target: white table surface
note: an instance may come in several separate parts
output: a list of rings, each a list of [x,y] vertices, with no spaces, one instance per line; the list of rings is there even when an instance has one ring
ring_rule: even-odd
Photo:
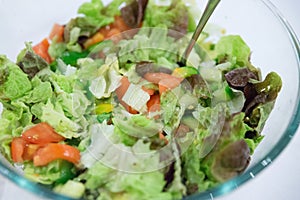
[[[295,200],[300,199],[300,130],[298,127],[298,131],[288,146],[271,165],[252,180],[238,188],[238,189],[222,197],[216,198],[214,199],[223,200],[264,200],[268,199],[277,200]],[[300,0],[271,0],[277,7],[289,22],[298,36],[300,37]],[[38,200],[42,198],[34,196],[29,192],[18,187],[0,175],[0,199],[7,200],[21,199],[26,200]]]

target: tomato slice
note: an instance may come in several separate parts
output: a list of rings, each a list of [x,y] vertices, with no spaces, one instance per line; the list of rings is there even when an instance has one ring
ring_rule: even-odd
[[[180,85],[180,84],[183,80],[184,79],[180,77],[176,77],[172,75],[160,72],[156,73],[146,73],[144,76],[144,78],[148,81],[159,85],[159,88],[160,94],[166,91],[167,90],[173,89]]]
[[[151,96],[149,101],[147,103],[148,112],[153,112],[160,111],[160,98],[159,94],[155,94]]]
[[[50,143],[46,145],[46,146],[39,149],[34,156],[33,159],[34,166],[44,166],[53,161],[58,159],[62,159],[71,162],[75,164],[78,164],[80,160],[80,151],[74,147],[73,147],[69,145],[57,143]]]
[[[11,143],[11,152],[12,160],[15,162],[19,163],[23,162],[23,156],[22,158],[24,151],[24,149],[26,145],[26,141],[22,138],[20,137],[16,137],[15,139],[14,137]]]
[[[26,144],[24,148],[23,156],[22,157],[24,161],[28,161],[33,159],[34,156],[38,149],[42,147],[41,145],[35,144]]]
[[[65,138],[57,133],[55,131],[48,123],[42,122],[32,127],[27,130],[22,134],[22,138],[26,141],[33,144],[44,144],[54,142],[59,142],[64,140]]]
[[[63,42],[64,38],[64,26],[56,23],[53,26],[53,27],[50,33],[49,38],[51,40],[55,39],[55,40],[57,43],[62,42]]]
[[[51,58],[48,52],[48,49],[50,45],[48,40],[46,38],[41,41],[41,42],[34,46],[32,48],[35,53],[41,57],[47,62],[49,63],[51,62]]]

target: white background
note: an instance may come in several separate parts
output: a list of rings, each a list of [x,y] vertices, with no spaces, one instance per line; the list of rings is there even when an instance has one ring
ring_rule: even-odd
[[[271,165],[252,180],[240,187],[236,190],[222,197],[216,198],[214,199],[221,200],[265,200],[269,199],[276,200],[295,200],[300,199],[300,131],[298,128],[298,131],[288,146]],[[271,0],[277,7],[289,22],[298,36],[300,37],[300,0]],[[0,199],[7,200],[22,199],[27,200],[36,200],[40,199],[28,192],[18,187],[9,181],[0,176]],[[249,18],[253,13],[249,13]]]

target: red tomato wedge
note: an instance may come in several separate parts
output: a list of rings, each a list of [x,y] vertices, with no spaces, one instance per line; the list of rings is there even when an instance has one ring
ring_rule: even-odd
[[[59,142],[65,140],[65,138],[57,133],[55,131],[48,123],[42,122],[30,128],[24,132],[23,131],[22,138],[29,143],[36,144],[45,144],[53,142]]]
[[[35,144],[26,144],[24,150],[23,156],[22,156],[24,161],[28,161],[33,159],[34,156],[38,149],[42,147],[41,145]]]
[[[173,77],[169,79],[164,79],[159,82],[159,90],[160,94],[161,94],[166,91],[169,90],[176,88],[178,86],[179,86],[183,79],[175,77]]]
[[[164,79],[169,79],[174,77],[172,75],[160,72],[156,73],[146,73],[144,76],[145,79],[150,82],[157,84],[159,84],[160,81]]]
[[[47,62],[49,63],[51,62],[51,58],[48,52],[48,49],[50,45],[47,39],[46,38],[41,41],[41,42],[34,46],[32,48],[35,53],[41,57]]]
[[[135,110],[124,102],[122,99],[125,94],[127,90],[130,85],[130,83],[127,77],[123,76],[121,80],[121,84],[120,85],[116,90],[116,94],[121,105],[123,105],[128,112],[132,114],[136,114],[139,112]]]
[[[168,90],[175,88],[180,85],[180,84],[183,80],[183,78],[173,76],[169,74],[158,72],[160,73],[146,73],[144,76],[144,78],[148,81],[159,85],[159,88],[160,94],[165,91]]]
[[[26,141],[24,140],[20,137],[16,137],[15,139],[14,137],[11,143],[11,153],[12,159],[13,161],[18,163],[23,162],[23,156],[22,158],[24,151],[24,149],[26,145]]]
[[[74,147],[73,147],[69,145],[57,143],[49,143],[44,147],[39,149],[34,156],[33,159],[34,166],[44,166],[51,162],[55,160],[60,159],[66,160],[75,164],[78,164],[80,160],[80,151]]]
[[[62,42],[63,42],[64,38],[64,26],[62,25],[60,25],[56,23],[53,26],[53,27],[50,33],[49,38],[51,40],[55,39],[55,40],[57,43]]]
[[[160,98],[159,94],[155,94],[151,96],[149,101],[147,103],[148,112],[153,112],[160,111]]]

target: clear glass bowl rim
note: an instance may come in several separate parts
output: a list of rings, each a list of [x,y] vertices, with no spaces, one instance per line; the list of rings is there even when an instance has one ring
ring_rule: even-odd
[[[236,189],[241,185],[249,180],[269,166],[270,161],[274,161],[282,151],[289,143],[297,131],[300,121],[300,90],[298,90],[296,100],[297,104],[293,111],[293,116],[290,121],[287,128],[284,133],[268,154],[262,159],[257,162],[258,163],[251,167],[246,171],[249,173],[244,173],[223,183],[218,186],[201,193],[200,193],[185,197],[184,199],[189,200],[196,200],[212,199],[230,192]],[[64,200],[73,199],[53,192],[52,190],[40,185],[25,178],[15,171],[11,170],[4,164],[0,161],[0,173],[7,178],[17,185],[37,195],[51,199]],[[300,44],[298,39],[291,26],[290,25],[273,3],[268,0],[261,0],[265,5],[274,15],[281,24],[286,31],[289,37],[291,43],[294,49],[295,56],[297,61],[298,69],[298,77],[300,77]],[[300,89],[300,80],[297,87]]]

